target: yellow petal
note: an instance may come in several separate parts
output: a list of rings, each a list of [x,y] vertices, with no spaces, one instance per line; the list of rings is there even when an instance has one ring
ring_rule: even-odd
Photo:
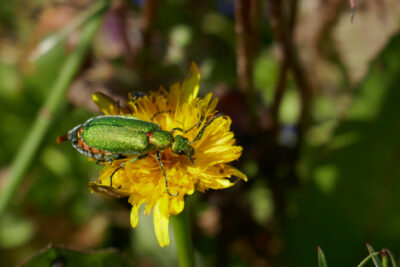
[[[237,169],[231,166],[230,166],[233,170],[234,168],[234,173],[232,175],[241,179],[247,182],[248,180],[247,176],[243,173]]]
[[[181,90],[180,95],[180,104],[186,102],[190,103],[191,102],[197,97],[199,89],[200,79],[200,73],[198,68],[196,64],[192,62],[190,71],[188,75],[184,81],[183,81]]]
[[[184,201],[183,197],[174,197],[169,200],[169,214],[174,215],[176,215],[183,211],[184,205]]]
[[[154,207],[153,220],[156,236],[160,246],[162,247],[167,246],[169,246],[169,236],[168,227],[169,223],[168,206],[168,198],[167,196],[163,196],[163,197],[159,199]]]
[[[115,115],[119,114],[118,110],[118,106],[116,102],[111,98],[107,96],[100,92],[96,92],[98,93],[94,93],[92,96],[93,101],[102,112],[106,115]]]
[[[138,225],[139,217],[139,211],[140,207],[144,201],[142,200],[136,203],[132,203],[132,207],[130,215],[130,222],[132,227],[134,228]]]
[[[248,179],[247,176],[236,168],[232,166],[229,164],[228,164],[219,165],[219,167],[223,169],[224,176],[229,177],[236,176],[234,177],[240,178],[233,182],[233,184],[235,184],[241,179],[245,181],[249,180]]]
[[[168,102],[169,102],[172,109],[173,110],[177,110],[179,101],[180,101],[180,85],[179,83],[175,83],[171,85],[170,89],[170,93],[168,96]]]

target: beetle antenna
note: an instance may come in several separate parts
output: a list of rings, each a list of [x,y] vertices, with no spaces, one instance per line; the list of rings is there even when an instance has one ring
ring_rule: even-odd
[[[165,113],[172,112],[172,110],[169,110],[165,111],[159,111],[154,114],[150,120],[150,122],[154,123],[153,122],[154,118],[159,115]]]
[[[194,129],[194,128],[199,126],[202,122],[204,118],[201,118],[200,121],[195,124],[188,129],[186,130],[181,129],[183,128],[176,127],[178,128],[173,128],[171,131],[172,135],[175,131],[179,131],[185,134],[189,132]],[[182,124],[184,123],[178,122]]]
[[[194,160],[196,160],[190,156],[188,156],[188,157],[192,163],[193,164],[194,164]]]
[[[139,91],[133,91],[129,93],[130,99],[131,97],[133,101],[137,100],[137,99],[145,96],[146,94],[145,92]]]
[[[194,162],[195,158],[191,158],[193,157],[188,153],[186,153],[184,154],[188,157],[192,164],[194,164]]]
[[[165,185],[167,194],[170,196],[178,196],[178,193],[172,194],[170,192],[168,188],[168,183],[164,167],[163,168],[163,163],[162,163],[160,155],[160,151],[155,152],[156,158],[159,164],[162,171],[162,173],[164,177]]]
[[[174,128],[171,130],[171,134],[174,134],[176,132],[174,131],[179,131],[183,133],[186,132],[181,128],[177,127],[175,128]]]
[[[200,119],[201,120],[188,129],[184,131],[185,134],[190,131],[196,127],[197,127],[202,123],[203,119],[204,118]]]
[[[219,113],[217,114],[210,119],[210,120],[206,122],[198,133],[197,136],[188,144],[191,144],[201,139],[203,135],[206,128],[207,127],[216,119],[219,117],[224,115],[223,113]]]

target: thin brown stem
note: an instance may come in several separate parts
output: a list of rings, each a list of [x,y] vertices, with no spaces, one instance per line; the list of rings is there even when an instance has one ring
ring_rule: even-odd
[[[158,0],[146,0],[145,5],[144,3],[142,18],[143,22],[142,27],[142,31],[144,43],[144,46],[150,45],[153,26],[155,22],[155,19],[158,7]]]
[[[253,82],[253,69],[252,67],[256,49],[255,44],[257,44],[258,34],[259,7],[259,0],[235,0],[235,27],[236,33],[237,55],[237,64],[238,86],[239,90],[245,94],[246,98],[247,108],[250,118],[254,121],[256,117],[256,100]]]
[[[141,51],[139,70],[143,79],[144,84],[144,88],[151,88],[152,77],[151,70],[150,65],[151,67],[151,59],[152,43],[153,29],[159,4],[157,0],[146,0],[143,7],[142,12],[142,28],[141,32],[143,40]]]
[[[286,89],[287,81],[289,70],[289,61],[284,57],[281,64],[280,69],[279,76],[277,82],[274,99],[270,111],[271,111],[272,131],[276,140],[279,135],[280,129],[279,114],[279,110],[284,93]],[[289,0],[288,3],[289,8],[287,16],[288,26],[288,39],[293,41],[293,34],[295,26],[296,18],[297,18],[298,0]]]
[[[281,63],[279,75],[276,86],[274,98],[270,109],[272,126],[272,130],[275,140],[276,140],[279,135],[280,129],[279,114],[279,110],[286,88],[287,82],[287,78],[289,71],[289,65],[287,61],[283,59],[282,65]]]
[[[295,25],[297,9],[297,0],[289,0],[285,1],[279,0],[269,0],[270,21],[272,30],[276,41],[277,41],[282,52],[283,57],[280,74],[276,87],[276,92],[274,101],[271,110],[273,122],[273,133],[275,137],[279,137],[279,123],[278,112],[285,89],[289,71],[291,71],[296,82],[300,97],[301,105],[300,115],[297,126],[298,132],[298,139],[295,147],[288,150],[287,159],[280,163],[288,167],[288,172],[283,179],[275,179],[280,176],[277,171],[277,168],[273,168],[271,178],[269,182],[271,189],[274,193],[274,198],[278,217],[285,217],[286,211],[285,194],[287,185],[294,185],[298,184],[298,179],[296,173],[296,164],[299,157],[304,134],[310,122],[311,115],[312,85],[308,78],[305,68],[298,55],[293,36]],[[277,142],[275,148],[279,151],[283,151]],[[287,6],[287,9],[282,9]]]
[[[323,47],[326,42],[330,40],[331,33],[336,23],[340,16],[341,12],[346,6],[344,1],[340,0],[330,0],[320,4],[318,15],[316,19],[319,21],[318,26],[319,26],[316,30],[314,36],[313,44],[316,49],[320,53],[322,53]]]
[[[298,123],[299,139],[300,140],[310,121],[311,115],[311,105],[313,89],[310,81],[309,80],[304,66],[299,59],[297,51],[293,41],[289,34],[287,24],[283,16],[283,12],[280,0],[270,0],[270,16],[272,29],[276,39],[279,43],[285,59],[288,63],[292,71],[298,87],[300,96],[301,104],[300,118]]]

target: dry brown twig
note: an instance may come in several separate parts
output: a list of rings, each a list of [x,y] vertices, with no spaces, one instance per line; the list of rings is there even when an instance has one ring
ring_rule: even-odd
[[[303,134],[310,122],[311,114],[311,105],[313,92],[312,85],[307,75],[307,72],[305,67],[299,59],[295,44],[289,33],[288,21],[284,16],[282,4],[282,1],[278,0],[269,0],[270,16],[271,25],[275,38],[279,44],[285,60],[292,71],[299,90],[301,105],[300,117],[298,122],[299,142],[300,142]]]
[[[256,108],[257,104],[253,81],[253,67],[252,67],[257,48],[259,36],[259,27],[260,7],[259,9],[260,1],[258,0],[235,0],[235,27],[236,33],[237,55],[237,63],[238,85],[239,89],[246,97],[247,110],[249,111],[249,115],[250,121],[256,121]]]

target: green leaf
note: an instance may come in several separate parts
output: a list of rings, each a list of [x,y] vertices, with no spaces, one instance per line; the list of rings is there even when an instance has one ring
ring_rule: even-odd
[[[64,101],[65,92],[78,71],[90,46],[91,42],[101,23],[110,3],[108,0],[102,0],[102,12],[92,17],[85,26],[82,32],[81,38],[77,47],[64,63],[50,91],[51,91],[32,125],[24,140],[21,144],[13,161],[5,184],[2,189],[0,196],[0,217],[3,214],[19,185],[22,181],[33,160],[36,156],[42,142],[54,119],[56,113],[62,105]]]
[[[326,267],[328,266],[327,263],[325,256],[321,248],[318,245],[318,266],[321,267]]]
[[[300,262],[304,266],[311,266],[316,259],[310,253],[318,242],[335,257],[330,258],[330,265],[339,266],[344,263],[355,266],[358,262],[357,256],[361,244],[368,242],[393,246],[398,250],[398,237],[400,233],[400,217],[397,211],[400,200],[400,167],[399,163],[400,147],[400,107],[399,103],[400,95],[400,35],[396,35],[372,64],[366,79],[360,84],[351,107],[335,127],[334,133],[325,143],[312,146],[306,142],[300,162],[308,163],[300,167],[306,170],[304,177],[306,182],[288,205],[294,207],[293,217],[285,230],[290,232],[286,239],[288,265],[295,265]]]
[[[398,265],[397,261],[390,250],[386,248],[384,250],[388,253],[393,267],[398,267]]]
[[[370,255],[374,255],[372,257],[373,262],[376,267],[383,267],[383,265],[378,256],[376,255],[378,255],[370,244],[367,243],[366,246],[370,254]]]
[[[371,254],[367,257],[358,265],[357,266],[357,267],[361,267],[365,265],[370,259],[377,256],[378,254],[379,256],[379,252],[375,252],[377,253],[373,253]]]
[[[388,261],[387,254],[385,249],[383,249],[382,252],[382,263],[383,267],[388,267]]]
[[[35,228],[32,222],[23,217],[11,213],[7,213],[1,217],[0,222],[0,247],[9,249],[14,248],[21,246],[25,244],[32,239],[35,233]]]
[[[131,266],[125,257],[122,256],[117,250],[113,249],[107,249],[95,251],[85,252],[72,249],[61,246],[51,244],[46,248],[39,252],[20,265],[25,267],[58,266],[83,266],[87,267],[94,266],[98,267],[103,266]]]

